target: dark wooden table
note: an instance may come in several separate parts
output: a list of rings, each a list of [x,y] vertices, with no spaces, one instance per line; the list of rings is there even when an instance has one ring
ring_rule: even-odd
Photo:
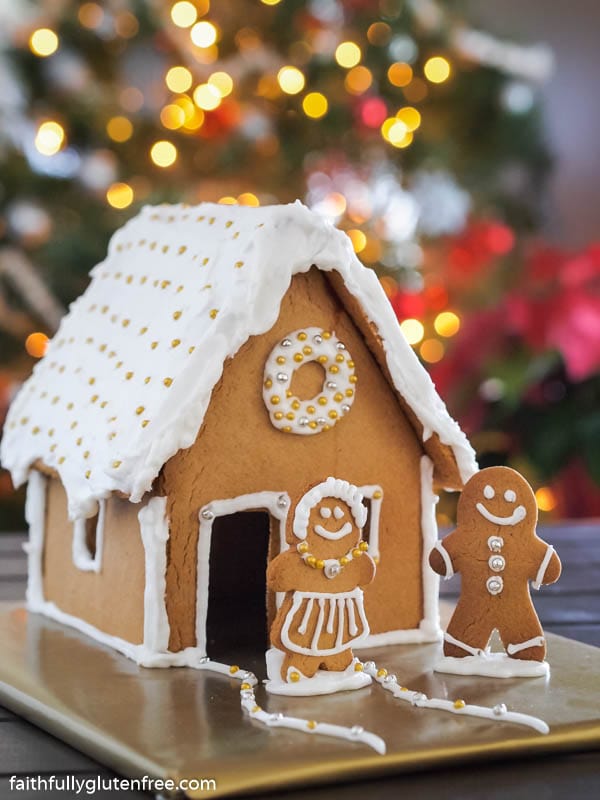
[[[440,770],[430,773],[403,775],[344,786],[276,794],[269,797],[293,800],[308,797],[312,800],[333,800],[342,797],[346,800],[364,800],[365,794],[378,798],[413,798],[439,800],[446,798],[472,798],[524,800],[585,799],[600,797],[600,752],[553,756],[549,758]],[[563,562],[563,575],[560,582],[535,594],[535,604],[545,630],[600,647],[600,521],[593,523],[574,523],[541,528],[539,534],[555,546]],[[113,773],[77,751],[0,707],[0,800],[11,797],[9,778],[13,775],[21,777],[76,774],[79,778],[98,776],[112,777]],[[26,563],[22,547],[24,534],[0,534],[0,601],[17,601],[25,597]],[[23,791],[15,794],[21,800],[64,799],[73,796],[67,793]],[[135,799],[150,797],[142,792],[114,792],[94,796]],[[444,598],[456,598],[457,585],[454,579],[442,585]]]

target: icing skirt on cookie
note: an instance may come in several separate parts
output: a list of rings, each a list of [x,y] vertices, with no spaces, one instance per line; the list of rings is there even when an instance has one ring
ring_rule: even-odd
[[[291,606],[287,614],[281,630],[281,642],[289,651],[312,656],[326,656],[335,654],[353,646],[368,636],[369,628],[364,609],[363,592],[359,587],[351,591],[331,594],[310,592],[294,592]]]

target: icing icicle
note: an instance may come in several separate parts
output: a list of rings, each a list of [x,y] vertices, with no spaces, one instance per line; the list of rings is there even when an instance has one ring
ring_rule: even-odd
[[[203,670],[208,670],[232,677],[241,681],[240,692],[240,700],[241,706],[251,718],[269,727],[282,727],[310,734],[327,736],[353,742],[359,742],[367,745],[383,756],[386,751],[386,745],[382,738],[375,734],[365,730],[359,725],[348,727],[323,722],[284,715],[280,713],[270,713],[258,705],[255,697],[254,688],[258,683],[256,676],[251,672],[234,665],[228,665],[213,661],[206,657],[198,661],[197,668]]]
[[[396,676],[390,673],[384,668],[380,668],[372,661],[368,661],[363,664],[364,671],[372,677],[384,690],[388,691],[397,699],[407,702],[416,707],[428,708],[445,711],[459,715],[476,717],[498,722],[508,722],[525,726],[532,728],[542,734],[549,734],[549,728],[548,724],[539,718],[518,712],[508,711],[505,704],[498,704],[492,708],[468,704],[463,699],[451,700],[428,698],[424,693],[411,690],[399,685]]]

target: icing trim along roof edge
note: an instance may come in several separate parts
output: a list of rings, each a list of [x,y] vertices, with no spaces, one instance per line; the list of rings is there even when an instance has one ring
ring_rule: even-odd
[[[146,207],[113,235],[106,259],[91,270],[92,281],[82,296],[73,303],[43,357],[10,407],[0,448],[0,456],[17,486],[26,480],[29,468],[38,460],[58,472],[66,489],[71,518],[95,513],[96,501],[114,491],[124,492],[136,503],[148,491],[167,459],[194,443],[225,364],[251,336],[264,334],[275,324],[282,300],[294,276],[314,266],[325,272],[336,271],[379,333],[393,384],[421,423],[425,442],[434,433],[452,450],[463,482],[478,469],[473,450],[457,423],[450,417],[429,376],[401,332],[399,324],[375,273],[358,262],[348,236],[298,202],[289,205],[251,208],[211,204]]]

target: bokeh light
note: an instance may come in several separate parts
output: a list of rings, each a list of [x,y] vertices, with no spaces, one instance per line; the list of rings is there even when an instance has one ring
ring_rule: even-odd
[[[65,141],[65,132],[63,127],[56,121],[49,120],[44,122],[39,126],[35,139],[35,147],[41,154],[49,156],[56,154],[62,147]]]
[[[244,192],[238,196],[237,200],[240,205],[257,207],[260,206],[260,202],[257,196],[250,192]]]
[[[160,119],[163,126],[170,130],[175,130],[183,126],[186,121],[186,114],[179,104],[174,103],[164,106],[160,113]]]
[[[92,2],[85,2],[78,8],[78,20],[83,27],[93,30],[97,28],[102,24],[104,17],[104,11],[98,3]]]
[[[414,345],[418,343],[423,339],[424,333],[424,326],[419,320],[412,318],[404,319],[400,324],[400,328],[408,343]]]
[[[551,488],[547,486],[543,486],[536,489],[535,496],[537,505],[540,510],[546,512],[552,511],[557,506],[557,500],[555,495]]]
[[[127,117],[118,115],[109,119],[106,125],[106,131],[110,139],[116,142],[122,143],[130,139],[133,133],[133,126],[131,122]]]
[[[53,54],[58,49],[59,41],[57,34],[52,30],[48,28],[41,28],[34,31],[31,35],[29,41],[29,45],[31,52],[40,57],[47,57]]]
[[[151,160],[156,165],[162,168],[166,168],[174,164],[177,158],[177,150],[174,144],[166,140],[159,140],[153,144],[150,153]]]
[[[433,83],[441,83],[447,80],[450,75],[451,68],[449,63],[443,56],[434,56],[427,60],[424,66],[424,74],[429,81]]]
[[[304,97],[302,104],[304,112],[308,117],[315,119],[323,117],[328,112],[328,102],[326,97],[320,92],[311,92]]]
[[[26,337],[25,344],[25,348],[28,354],[36,358],[42,358],[45,354],[49,340],[48,336],[41,332],[33,332]]]
[[[407,130],[411,132],[415,131],[421,125],[421,114],[415,107],[407,106],[398,110],[395,117],[405,125]]]
[[[349,71],[346,76],[344,82],[345,88],[350,94],[357,95],[362,94],[370,88],[373,78],[371,71],[367,68],[363,66],[356,66]]]
[[[360,62],[362,54],[360,47],[355,43],[350,41],[346,41],[339,44],[335,52],[335,61],[341,66],[345,68],[351,68],[355,66]]]
[[[171,18],[174,24],[182,28],[186,28],[190,27],[196,22],[198,15],[197,10],[193,3],[186,0],[181,0],[173,5],[171,9]]]
[[[351,229],[347,231],[347,234],[351,240],[355,253],[360,253],[365,247],[367,243],[367,237],[364,232],[358,229]]]
[[[173,92],[180,93],[186,92],[192,85],[192,74],[190,70],[183,66],[175,66],[169,69],[165,77],[166,86]]]
[[[216,88],[222,98],[229,96],[233,90],[233,81],[231,77],[227,72],[222,71],[218,71],[211,74],[208,80],[208,84]]]
[[[205,83],[196,87],[193,94],[194,101],[198,107],[206,111],[214,110],[220,105],[222,98],[218,89],[211,84]]]
[[[456,335],[460,328],[460,318],[454,312],[448,311],[444,311],[437,315],[434,321],[434,327],[438,335],[448,338]]]
[[[128,184],[123,182],[116,182],[109,187],[106,193],[107,202],[114,208],[119,209],[123,209],[127,207],[133,202],[134,194],[132,187]]]
[[[422,359],[428,363],[437,363],[443,358],[445,350],[444,345],[438,339],[430,338],[425,340],[424,340],[420,347],[419,352]]]
[[[201,21],[194,25],[190,33],[192,42],[197,46],[201,48],[208,48],[216,42],[218,33],[214,24],[207,21]]]
[[[400,87],[405,87],[410,83],[413,77],[413,71],[409,64],[402,62],[394,62],[388,69],[387,76],[390,83],[395,86]]]
[[[295,67],[291,66],[284,66],[278,71],[277,80],[281,89],[286,93],[292,95],[299,93],[305,87],[305,79],[303,73]]]

